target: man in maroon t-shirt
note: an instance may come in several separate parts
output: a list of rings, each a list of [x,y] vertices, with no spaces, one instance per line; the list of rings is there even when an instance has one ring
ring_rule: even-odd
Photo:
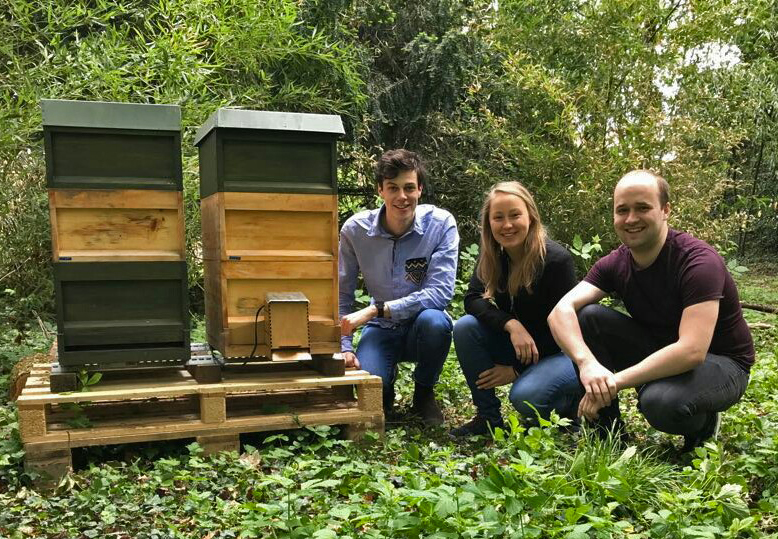
[[[660,176],[644,169],[627,173],[618,183],[614,192],[614,227],[623,245],[598,261],[583,280],[561,299],[549,317],[549,324],[558,345],[575,362],[584,391],[578,412],[601,427],[621,427],[617,395],[620,390],[634,386],[638,392],[639,408],[652,426],[661,431],[685,436],[684,450],[689,450],[717,434],[721,413],[740,400],[747,386],[750,368],[754,361],[753,343],[749,329],[743,318],[736,287],[720,255],[708,244],[689,235],[669,228],[667,222],[670,211],[668,183]],[[622,300],[631,317],[597,304],[609,293]]]

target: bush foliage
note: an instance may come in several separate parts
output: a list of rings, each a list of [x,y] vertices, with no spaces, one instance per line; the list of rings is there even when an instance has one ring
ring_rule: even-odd
[[[341,114],[348,130],[340,149],[340,184],[351,193],[367,193],[363,198],[343,197],[343,217],[362,205],[375,205],[370,178],[371,158],[386,148],[406,146],[428,157],[433,178],[426,198],[454,211],[466,245],[476,240],[479,197],[496,180],[518,179],[534,190],[553,235],[570,246],[576,233],[585,238],[600,235],[605,249],[615,245],[609,218],[609,191],[622,173],[636,167],[651,167],[664,173],[673,186],[674,223],[717,245],[726,255],[772,252],[778,247],[776,179],[778,132],[778,20],[775,0],[638,1],[566,2],[463,0],[411,2],[404,0],[281,0],[66,1],[8,0],[0,10],[0,239],[0,284],[12,291],[15,323],[52,310],[47,219],[39,103],[41,97],[177,104],[183,109],[185,187],[191,284],[195,293],[201,282],[196,152],[191,143],[195,129],[218,107],[237,106],[259,109]]]

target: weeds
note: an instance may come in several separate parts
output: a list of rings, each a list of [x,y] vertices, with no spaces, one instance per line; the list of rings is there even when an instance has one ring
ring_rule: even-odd
[[[338,427],[315,427],[273,434],[244,436],[243,454],[225,453],[205,458],[199,445],[172,442],[86,449],[75,460],[82,463],[53,492],[43,496],[32,487],[31,477],[22,467],[23,454],[14,407],[0,406],[0,537],[58,537],[211,538],[295,537],[336,538],[391,537],[624,538],[749,538],[778,534],[778,431],[776,425],[778,370],[778,336],[773,315],[746,313],[750,321],[768,322],[774,328],[755,331],[758,359],[745,400],[725,413],[722,439],[683,457],[669,448],[671,438],[649,430],[634,410],[634,398],[623,399],[634,442],[626,447],[613,440],[602,441],[586,431],[571,434],[568,420],[555,417],[527,429],[516,415],[506,413],[507,429],[497,429],[493,439],[477,438],[461,443],[451,442],[444,429],[420,430],[412,425],[388,431],[384,440],[370,439],[358,445],[337,438]],[[440,394],[449,426],[469,418],[472,411],[466,386],[452,354],[443,372]],[[31,329],[25,338],[25,346],[44,351],[49,345]],[[398,384],[403,400],[411,397],[404,392],[411,370],[403,365]],[[761,299],[757,287],[743,286],[748,300]],[[749,274],[742,286],[766,277]],[[9,345],[4,349],[9,363],[16,348]]]

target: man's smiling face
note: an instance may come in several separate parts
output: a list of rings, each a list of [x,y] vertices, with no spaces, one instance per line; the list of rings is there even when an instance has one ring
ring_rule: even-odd
[[[385,203],[386,209],[386,219],[391,229],[406,229],[413,220],[418,202],[422,192],[422,188],[418,183],[416,170],[406,170],[399,172],[395,178],[389,179],[385,178],[378,189],[378,193]]]
[[[637,174],[625,177],[617,185],[614,192],[614,228],[621,241],[631,250],[641,252],[649,251],[656,247],[658,242],[663,240],[670,208],[669,204],[661,205],[658,186],[656,179],[646,174]]]

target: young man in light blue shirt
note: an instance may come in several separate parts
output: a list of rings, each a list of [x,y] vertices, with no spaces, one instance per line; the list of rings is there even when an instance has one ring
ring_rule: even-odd
[[[415,386],[412,409],[427,425],[442,425],[443,416],[434,396],[434,390],[451,344],[452,321],[444,310],[453,296],[455,282],[459,239],[455,221],[450,213],[432,205],[418,204],[425,183],[425,167],[415,153],[402,149],[386,151],[376,165],[376,188],[384,203],[380,209],[363,211],[349,218],[341,229],[339,256],[339,297],[342,337],[342,351],[347,365],[363,369],[382,378],[385,414],[391,418],[395,394],[394,387],[398,361],[411,361],[417,364],[414,373]],[[372,301],[368,307],[354,311],[354,293],[360,271]],[[352,345],[352,331],[364,326],[356,352]]]

